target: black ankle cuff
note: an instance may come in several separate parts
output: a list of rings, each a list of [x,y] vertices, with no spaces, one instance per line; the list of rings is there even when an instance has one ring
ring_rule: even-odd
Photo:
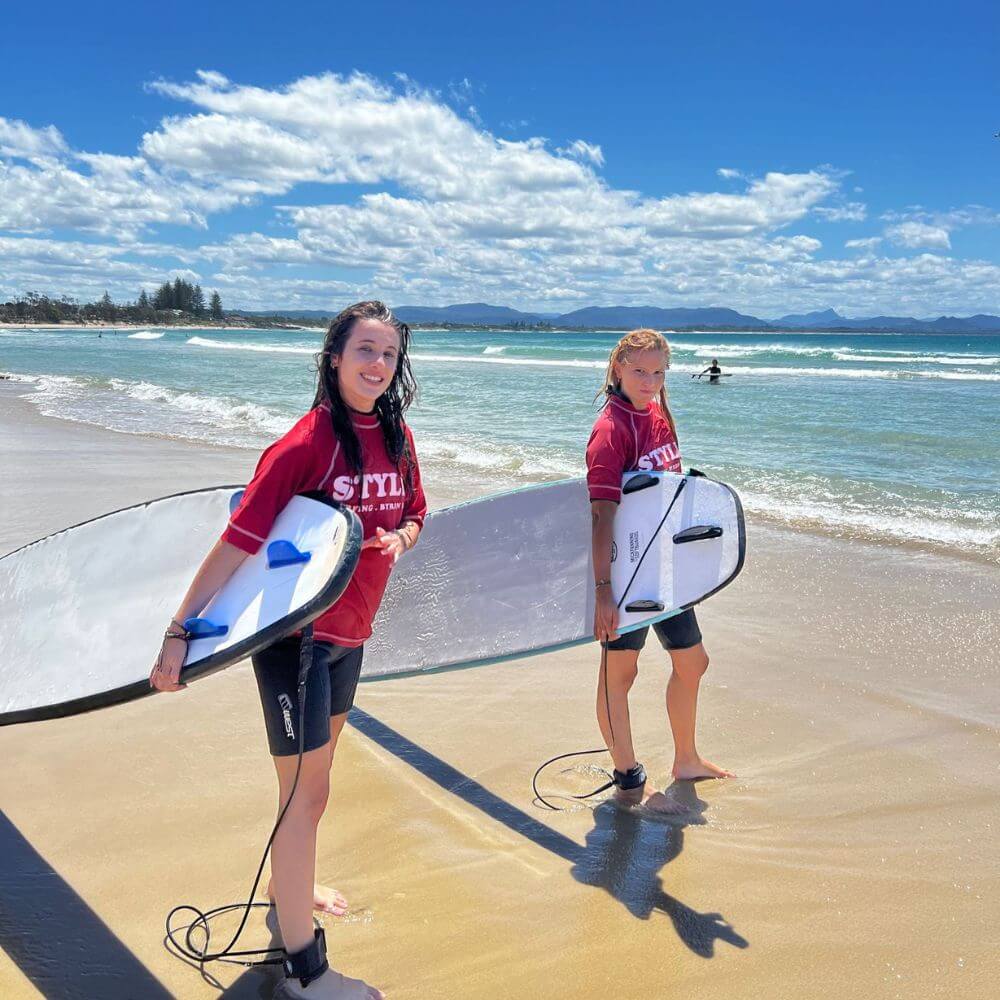
[[[315,932],[314,940],[310,945],[298,952],[286,955],[283,964],[283,968],[287,978],[298,978],[304,990],[312,982],[320,977],[329,967],[326,955],[325,935],[323,929],[319,928]]]
[[[613,779],[614,783],[620,790],[625,791],[633,790],[643,787],[647,779],[646,773],[642,764],[638,762],[635,766],[624,772],[616,770],[613,771]]]

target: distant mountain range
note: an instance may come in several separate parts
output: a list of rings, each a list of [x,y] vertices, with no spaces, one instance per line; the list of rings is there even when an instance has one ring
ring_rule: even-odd
[[[935,319],[892,316],[848,318],[831,309],[786,315],[776,319],[767,320],[725,308],[662,308],[650,306],[630,307],[586,307],[562,314],[523,312],[513,308],[482,303],[466,303],[441,307],[404,305],[394,309],[395,314],[406,323],[426,325],[432,324],[533,327],[542,325],[564,328],[630,329],[641,326],[663,329],[795,330],[910,331],[917,333],[1000,333],[1000,316],[982,314],[966,317],[941,316]],[[269,310],[256,312],[240,311],[247,316],[280,316],[292,319],[314,320],[332,316],[331,312],[319,310]]]
[[[923,320],[911,317],[881,316],[853,319],[842,316],[832,309],[823,311],[800,314],[792,314],[770,321],[770,325],[783,328],[814,329],[895,330],[910,330],[928,333],[983,333],[1000,331],[1000,316],[980,314],[965,318],[949,316],[941,316],[935,319]]]

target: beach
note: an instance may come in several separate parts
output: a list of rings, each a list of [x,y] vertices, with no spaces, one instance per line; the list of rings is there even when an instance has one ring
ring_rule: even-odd
[[[349,897],[349,917],[325,919],[331,963],[399,998],[636,997],[987,997],[1000,970],[995,945],[1000,873],[995,844],[1000,815],[996,665],[1000,593],[995,566],[983,560],[778,526],[748,515],[748,564],[736,583],[698,608],[712,663],[702,688],[699,748],[739,776],[722,782],[669,784],[670,741],[663,708],[664,654],[647,646],[631,701],[635,741],[650,778],[685,810],[669,820],[644,817],[599,800],[556,813],[532,803],[531,775],[551,755],[600,745],[593,711],[598,656],[591,646],[490,667],[362,685],[334,764],[331,804],[320,831],[318,876]],[[252,675],[243,663],[186,690],[72,718],[0,729],[0,996],[155,997],[268,996],[274,972],[214,965],[215,986],[162,945],[165,914],[182,901],[206,908],[244,899],[273,819],[275,792]],[[112,509],[180,490],[247,480],[258,451],[111,430],[40,413],[27,399],[33,386],[0,381],[0,552]],[[594,787],[601,775],[550,769],[540,778],[543,793]],[[479,485],[449,481],[442,490],[426,477],[432,507],[477,494]],[[256,912],[245,946],[266,945],[269,937]],[[86,655],[66,636],[67,657]],[[229,940],[222,920],[212,943]]]

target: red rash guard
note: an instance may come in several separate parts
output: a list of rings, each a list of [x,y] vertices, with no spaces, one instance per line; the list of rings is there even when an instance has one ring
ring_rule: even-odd
[[[221,538],[251,555],[256,553],[265,541],[278,515],[296,493],[319,490],[356,511],[362,523],[366,540],[376,535],[376,526],[391,531],[409,520],[422,527],[427,507],[410,429],[405,428],[411,456],[412,488],[407,495],[403,478],[388,456],[380,424],[376,415],[352,413],[352,421],[363,455],[364,480],[359,493],[358,478],[350,468],[333,431],[328,408],[324,405],[306,413],[284,436],[263,452],[251,481]],[[391,571],[390,559],[377,548],[363,550],[355,573],[340,599],[313,623],[315,638],[347,647],[358,647],[368,638]]]
[[[658,404],[650,401],[645,410],[638,410],[626,400],[616,395],[610,397],[595,422],[586,451],[588,489],[591,501],[604,500],[620,503],[623,473],[631,471],[668,471],[680,473],[682,469],[677,438]]]

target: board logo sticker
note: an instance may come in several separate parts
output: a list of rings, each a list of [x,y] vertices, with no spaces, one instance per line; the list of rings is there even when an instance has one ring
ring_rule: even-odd
[[[629,533],[629,552],[630,562],[633,563],[637,562],[640,557],[640,548],[639,531],[633,531]]]
[[[277,697],[278,702],[282,709],[282,714],[286,735],[290,739],[295,739],[294,730],[291,718],[292,701],[287,694],[283,693]]]
[[[611,563],[614,563],[616,561],[618,553],[617,544],[612,540],[611,555]]]

